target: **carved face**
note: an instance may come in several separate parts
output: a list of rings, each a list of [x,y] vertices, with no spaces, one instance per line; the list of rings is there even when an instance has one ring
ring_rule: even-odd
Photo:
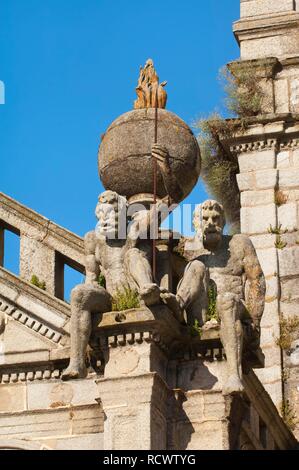
[[[195,212],[194,223],[195,227],[202,237],[203,245],[208,249],[213,249],[217,247],[222,240],[222,236],[223,230],[225,223],[224,212],[222,207],[217,201],[209,200],[206,201],[197,208]]]
[[[224,228],[223,220],[223,216],[219,209],[207,207],[208,208],[202,207],[202,223],[203,243],[207,248],[217,246],[220,242],[222,238],[223,226]]]
[[[114,239],[118,237],[119,227],[119,215],[122,210],[126,208],[126,199],[115,192],[111,191],[106,191],[99,196],[99,201],[97,205],[95,213],[99,221],[96,227],[96,233],[100,236],[107,238]]]

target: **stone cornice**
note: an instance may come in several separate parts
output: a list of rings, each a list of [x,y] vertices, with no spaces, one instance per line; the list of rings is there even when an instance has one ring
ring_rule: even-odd
[[[247,119],[247,127],[245,131],[237,133],[230,139],[223,140],[223,144],[232,152],[237,154],[250,152],[251,151],[261,151],[265,149],[276,149],[278,152],[280,149],[291,148],[295,148],[299,146],[299,115],[290,113],[286,114],[270,114]]]
[[[261,33],[266,35],[272,35],[274,31],[282,31],[286,29],[294,29],[298,27],[299,21],[299,12],[286,12],[288,13],[283,13],[271,15],[267,14],[259,17],[252,17],[244,18],[240,20],[233,23],[233,31],[236,38],[240,45],[240,40],[247,38],[259,36]]]
[[[53,311],[59,316],[66,320],[70,317],[70,305],[45,291],[37,287],[15,275],[0,266],[0,295],[5,296],[5,290],[1,288],[1,285],[6,286],[16,293],[13,300],[17,305],[18,297],[23,294],[40,303],[45,307]]]

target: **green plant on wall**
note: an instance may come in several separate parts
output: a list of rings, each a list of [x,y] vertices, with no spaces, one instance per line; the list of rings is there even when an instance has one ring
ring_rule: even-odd
[[[117,290],[113,298],[112,305],[112,311],[121,311],[133,308],[139,308],[140,306],[140,301],[138,292],[134,289],[132,289],[128,286],[123,286],[123,287]]]
[[[39,288],[43,290],[46,290],[46,285],[45,281],[40,281],[38,277],[36,275],[32,275],[30,282],[30,283]]]
[[[240,196],[236,176],[239,172],[239,168],[237,156],[223,141],[232,139],[238,133],[243,133],[246,129],[250,118],[261,113],[264,96],[257,71],[253,68],[236,66],[232,65],[221,70],[221,76],[225,83],[224,87],[227,97],[225,101],[228,112],[233,115],[231,119],[225,119],[217,113],[213,114],[207,119],[202,119],[194,125],[199,131],[198,141],[201,149],[202,163],[202,177],[209,193],[223,205],[232,233],[238,232],[240,225]]]
[[[297,416],[294,407],[288,399],[284,399],[280,407],[281,411],[281,414],[284,421],[288,428],[292,431],[295,429],[297,422]]]
[[[277,249],[283,249],[287,246],[287,242],[286,244],[282,239],[280,235],[276,235],[276,240],[274,244]]]
[[[101,272],[98,277],[98,280],[97,281],[99,285],[100,286],[104,288],[106,288],[106,281],[104,276]]]
[[[199,325],[199,321],[196,319],[195,318],[194,324],[190,327],[189,328],[191,336],[195,337],[199,337],[200,338],[202,334],[202,329]]]
[[[208,304],[207,321],[214,319],[215,320],[219,321],[219,315],[218,315],[216,306],[217,302],[217,290],[215,285],[210,285],[208,289]]]

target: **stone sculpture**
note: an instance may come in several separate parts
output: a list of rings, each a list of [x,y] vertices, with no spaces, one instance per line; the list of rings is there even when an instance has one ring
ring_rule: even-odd
[[[158,83],[158,79],[152,61],[148,61],[145,67],[141,72],[139,80],[139,92],[145,97],[138,100],[138,106],[114,120],[105,133],[100,144],[98,155],[98,166],[100,178],[105,189],[114,191],[128,198],[130,204],[131,198],[143,200],[145,194],[148,200],[153,194],[153,172],[152,151],[151,147],[155,140],[155,131],[157,131],[157,142],[168,150],[169,158],[169,166],[181,189],[179,199],[175,202],[181,202],[193,189],[198,179],[200,173],[201,161],[198,143],[189,126],[176,115],[161,107],[161,96],[158,92],[159,106],[156,110],[154,100],[156,93],[152,91]],[[157,197],[163,199],[167,194],[161,171],[158,168],[156,181],[157,185]]]
[[[223,235],[225,220],[223,207],[216,201],[208,200],[196,207],[194,215],[194,225],[198,234],[196,239],[189,241],[189,250],[186,250],[187,244],[185,242],[185,255],[191,260],[186,267],[176,295],[176,305],[192,312],[200,311],[198,318],[200,326],[206,321],[204,315],[207,308],[207,280],[210,276],[209,288],[216,290],[217,300],[216,309],[221,322],[220,334],[227,358],[228,379],[223,389],[223,394],[228,394],[243,391],[243,386],[241,380],[241,367],[243,336],[243,329],[247,334],[247,340],[252,348],[257,348],[259,344],[260,330],[260,321],[263,313],[265,293],[265,281],[261,267],[251,240],[245,235],[239,234],[232,236]],[[209,274],[203,274],[202,264],[209,270]],[[199,291],[201,276],[205,281]],[[203,297],[200,301],[194,292]],[[205,307],[198,310],[198,304]],[[243,325],[248,326],[244,330]]]
[[[164,88],[167,83],[166,80],[159,85],[159,78],[154,68],[153,61],[149,58],[146,63],[144,68],[140,67],[140,73],[136,90],[137,95],[137,99],[134,103],[134,109],[151,108],[165,108],[167,100],[167,94]]]
[[[162,292],[153,279],[151,263],[151,244],[148,240],[148,235],[155,222],[158,227],[158,219],[168,215],[167,208],[180,194],[180,188],[173,176],[168,162],[169,158],[167,150],[156,143],[152,148],[152,158],[156,159],[163,175],[169,197],[159,201],[149,209],[137,210],[132,213],[130,221],[128,217],[128,204],[126,198],[112,191],[108,190],[101,194],[95,212],[99,221],[95,230],[87,233],[84,237],[86,278],[84,284],[77,285],[71,292],[71,355],[69,367],[64,371],[61,379],[65,380],[86,376],[85,356],[92,329],[92,314],[110,311],[112,307],[112,298],[126,287],[132,290],[137,290],[141,300],[145,305],[150,306],[158,303]],[[106,288],[100,286],[98,281],[100,273],[105,277]]]

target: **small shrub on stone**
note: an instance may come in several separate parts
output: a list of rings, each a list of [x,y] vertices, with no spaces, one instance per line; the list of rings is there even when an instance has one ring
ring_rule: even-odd
[[[199,326],[199,322],[196,318],[194,324],[194,325],[190,327],[190,332],[191,336],[196,337],[197,337],[201,338],[202,332],[202,328]]]
[[[100,286],[104,288],[106,288],[106,281],[104,276],[101,272],[98,277],[98,281],[97,281]]]
[[[283,242],[283,241],[280,235],[276,235],[276,240],[274,244],[277,249],[284,249],[287,245],[287,243]]]
[[[279,338],[276,339],[276,344],[283,350],[288,350],[291,348],[291,344],[294,339],[296,339],[296,333],[299,327],[299,317],[298,317],[292,316],[294,317],[290,317],[282,318],[280,321],[280,334]]]
[[[297,421],[297,417],[296,412],[293,406],[290,402],[290,400],[285,399],[287,400],[283,400],[283,401],[280,408],[281,408],[281,414],[284,421],[288,428],[292,431],[296,428]]]
[[[132,289],[128,286],[124,286],[123,288],[117,290],[116,293],[113,298],[112,305],[112,311],[121,311],[133,308],[139,308],[140,306],[140,302],[139,295],[137,291],[137,290]]]
[[[248,125],[248,119],[261,113],[264,96],[256,70],[248,67],[237,67],[232,64],[220,72],[222,78],[225,82],[224,89],[227,95],[225,102],[228,112],[234,116],[230,119],[224,119],[218,113],[211,115],[208,119],[200,120],[195,126],[199,131],[199,144],[201,148],[202,164],[202,176],[209,192],[223,205],[232,234],[240,231],[240,196],[236,176],[239,172],[237,155],[229,149],[229,146],[224,146],[222,141],[232,139],[238,133],[244,132]]]
[[[40,281],[38,277],[36,275],[32,275],[30,282],[30,283],[39,288],[43,290],[46,290],[46,285],[45,281]]]
[[[274,199],[275,204],[279,207],[287,202],[288,198],[281,190],[276,190],[275,192]]]
[[[215,287],[214,286],[210,286],[208,290],[208,304],[207,321],[209,321],[213,319],[219,321],[219,317],[216,306],[217,300],[217,291]]]

